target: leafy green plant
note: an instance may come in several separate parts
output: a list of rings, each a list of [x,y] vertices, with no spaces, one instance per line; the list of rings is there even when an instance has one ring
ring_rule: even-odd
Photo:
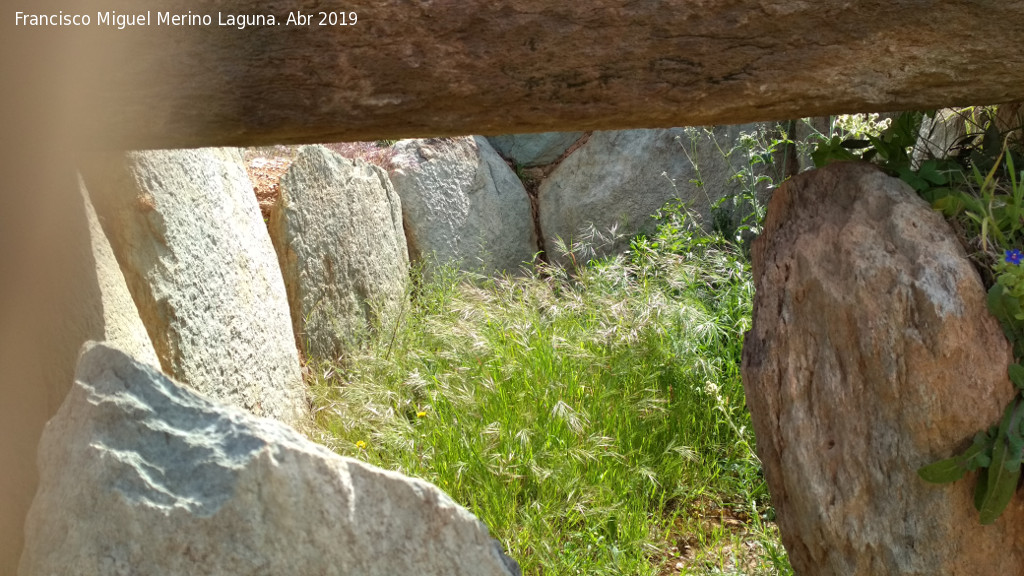
[[[835,135],[819,144],[811,155],[816,167],[821,167],[832,162],[854,160],[874,161],[885,169],[899,175],[912,173],[910,153],[916,143],[924,114],[920,112],[908,112],[900,115],[878,136],[868,134],[863,138],[845,138]]]
[[[811,131],[806,137],[793,141],[798,156],[809,158],[819,167],[827,163],[826,158],[831,155],[833,160],[851,160],[860,158],[853,152],[848,155],[842,154],[843,142],[849,140],[848,150],[856,150],[857,142],[866,141],[869,136],[878,136],[891,125],[891,118],[880,119],[878,114],[852,114],[848,115],[837,115],[819,119],[807,118],[797,120],[794,129],[804,131]],[[833,153],[821,152],[827,149],[837,150]],[[815,153],[820,157],[815,159]]]
[[[694,169],[695,176],[691,181],[704,195],[710,207],[711,229],[747,251],[750,243],[760,232],[766,210],[765,193],[782,182],[787,167],[775,165],[777,156],[787,157],[780,152],[794,143],[780,125],[775,130],[763,125],[750,132],[740,132],[735,139],[725,139],[710,128],[687,128],[688,143],[680,142],[684,153]],[[704,169],[712,159],[701,157],[706,141],[714,146],[711,154],[719,156],[714,163],[725,163],[728,180],[724,182],[708,182]],[[708,193],[711,186],[725,186],[728,193],[721,194],[718,190]]]
[[[782,180],[781,174],[774,165],[776,155],[782,148],[792,145],[792,141],[782,129],[774,132],[759,130],[749,133],[741,133],[734,146],[725,152],[716,139],[715,144],[719,151],[730,164],[732,175],[731,180],[740,183],[740,193],[724,195],[711,207],[715,222],[714,229],[720,234],[748,250],[750,241],[761,233],[761,227],[767,209],[761,195],[762,190],[776,187]]]

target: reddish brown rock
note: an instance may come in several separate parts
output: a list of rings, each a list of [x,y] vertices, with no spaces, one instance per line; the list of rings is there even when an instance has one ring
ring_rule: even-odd
[[[1024,503],[1017,497],[994,526],[981,527],[972,504],[974,474],[949,486],[928,485],[916,475],[916,468],[964,449],[975,433],[995,422],[1014,392],[1005,372],[1010,358],[1008,343],[986,308],[984,288],[948,225],[903,183],[865,164],[840,164],[799,175],[780,188],[770,202],[765,230],[753,247],[756,292],[753,327],[745,342],[742,369],[747,398],[782,537],[797,575],[827,576],[1019,574],[1024,561]]]

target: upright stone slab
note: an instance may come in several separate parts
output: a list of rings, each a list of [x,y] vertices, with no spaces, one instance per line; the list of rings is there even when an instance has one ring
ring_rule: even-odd
[[[468,270],[517,272],[524,262],[531,262],[537,249],[537,238],[529,199],[522,183],[493,149],[484,137],[470,137],[399,141],[396,145],[390,177],[400,196],[411,260],[425,260],[428,274],[437,265],[451,265]]]
[[[1019,574],[1024,563],[1024,502],[1017,496],[994,526],[980,526],[973,504],[974,473],[951,485],[930,485],[917,476],[917,468],[962,451],[977,432],[995,423],[1015,391],[1007,378],[1010,349],[996,321],[987,313],[985,289],[948,224],[904,183],[867,164],[843,163],[798,175],[774,193],[762,236],[753,243],[755,297],[752,329],[744,341],[742,374],[757,441],[783,541],[797,575],[828,576]]]
[[[37,345],[46,347],[52,355],[43,367],[51,416],[58,409],[70,387],[77,351],[88,340],[107,341],[129,351],[141,361],[160,367],[159,362],[107,238],[99,222],[88,192],[80,176],[67,179],[69,189],[64,200],[68,206],[53,234],[62,239],[62,259],[67,267],[64,271],[67,276],[62,283],[57,275],[47,278],[47,285],[38,286],[36,297],[47,302],[35,313],[42,326],[54,322]]]
[[[107,340],[134,351],[140,361],[159,366],[153,348],[83,186],[75,171],[44,153],[45,165],[18,168],[34,178],[23,187],[4,188],[13,193],[4,200],[31,199],[30,206],[4,205],[13,212],[0,214],[0,235],[8,241],[2,244],[6,261],[0,276],[0,381],[0,437],[0,574],[15,574],[23,543],[25,515],[36,491],[37,476],[34,464],[37,443],[45,423],[57,412],[71,386],[79,350],[87,340]],[[9,185],[12,174],[4,173]]]
[[[91,339],[104,340],[123,349],[140,361],[159,368],[160,364],[146,329],[141,320],[136,306],[128,289],[109,242],[101,226],[84,185],[80,179],[80,186],[84,207],[84,214],[88,223],[90,242],[95,269],[96,282],[99,292],[103,323],[102,335],[92,335]]]
[[[238,151],[233,149],[133,151],[90,162],[85,180],[164,371],[210,397],[234,403],[255,413],[293,422],[304,413],[304,395],[285,289],[277,259]]]
[[[321,146],[305,146],[280,181],[281,193],[272,211],[269,227],[285,281],[295,334],[307,354],[325,358],[337,357],[375,320],[393,319],[404,300],[409,268],[408,254],[402,221],[401,202],[385,171],[360,160],[349,160]]]
[[[401,574],[432,576],[517,576],[520,571],[481,522],[434,485],[334,454],[278,422],[254,417],[234,407],[211,403],[113,347],[91,343],[84,348],[69,397],[44,431],[39,450],[40,487],[26,521],[26,544],[19,571],[20,576],[144,574],[148,576],[273,574],[390,576]]]
[[[713,224],[712,205],[725,195],[739,193],[745,184],[763,194],[765,187],[755,183],[758,172],[752,172],[745,183],[733,177],[744,169],[750,171],[749,157],[744,150],[734,150],[741,132],[753,133],[759,125],[716,126],[709,134],[699,128],[682,128],[594,132],[584,144],[562,161],[540,185],[538,193],[539,222],[549,261],[566,263],[570,260],[557,249],[560,238],[566,247],[578,241],[591,242],[587,231],[593,227],[598,233],[605,234],[614,229],[620,236],[616,241],[589,246],[598,256],[619,252],[627,248],[631,235],[654,232],[655,222],[652,216],[671,199],[683,200],[699,218],[704,227],[710,229]],[[574,259],[585,259],[586,250]]]
[[[488,141],[501,156],[522,167],[535,167],[549,165],[557,160],[575,143],[583,136],[585,132],[548,132],[533,134],[513,134],[488,137]]]

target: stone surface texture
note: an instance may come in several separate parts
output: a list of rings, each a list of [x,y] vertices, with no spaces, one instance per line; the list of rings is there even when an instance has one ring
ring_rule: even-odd
[[[159,368],[160,364],[148,334],[129,291],[112,249],[100,224],[84,184],[80,180],[80,186],[88,225],[96,278],[99,289],[103,321],[103,330],[102,337],[92,337],[96,339],[106,341],[124,350],[138,360]]]
[[[825,576],[1018,574],[1024,562],[1024,503],[1017,497],[994,526],[980,527],[973,503],[974,473],[951,485],[931,485],[918,478],[917,468],[965,449],[976,432],[996,423],[1014,392],[1007,376],[1010,348],[996,321],[987,312],[984,286],[947,223],[905,184],[866,164],[844,163],[801,174],[780,187],[771,200],[763,235],[753,243],[755,298],[752,329],[745,339],[742,368],[746,395],[782,538],[797,575]]]
[[[535,167],[548,165],[556,161],[577,141],[583,136],[584,132],[549,132],[534,134],[513,134],[489,137],[488,141],[502,157],[513,162],[518,166],[525,167]]]
[[[129,148],[352,141],[416,137],[727,124],[889,109],[922,110],[975,102],[996,103],[1019,99],[1024,81],[1024,44],[1017,42],[1024,2],[1015,0],[986,4],[987,10],[969,10],[963,0],[822,0],[814,2],[759,0],[654,3],[593,0],[584,3],[541,0],[476,0],[420,3],[324,0],[316,10],[358,12],[358,26],[249,26],[243,34],[230,27],[152,27],[147,34],[127,35],[111,30],[100,50],[81,52],[82,93],[94,99],[80,104],[82,120],[91,131]],[[232,13],[261,14],[266,10],[255,0],[232,3]],[[162,10],[186,14],[193,0],[165,0]],[[102,9],[131,10],[130,0],[111,0]],[[285,10],[277,10],[277,25],[286,22]]]
[[[26,521],[26,544],[19,571],[20,576],[144,574],[151,576],[193,574],[226,575],[258,574],[391,575],[396,574],[506,576],[519,574],[516,563],[504,555],[483,524],[433,485],[332,453],[279,422],[255,417],[235,407],[211,403],[115,348],[91,342],[84,347],[68,399],[45,429],[39,451],[40,487]]]
[[[109,155],[89,161],[85,176],[89,191],[164,371],[211,398],[232,402],[255,413],[291,422],[299,420],[305,409],[304,393],[285,289],[277,259],[238,151],[231,149],[141,151]]]
[[[435,266],[448,264],[467,270],[518,272],[523,262],[530,262],[537,251],[537,241],[530,201],[522,183],[483,137],[467,137],[401,141],[396,144],[390,177],[401,199],[410,257],[413,261],[425,260],[428,273]]]
[[[715,124],[888,109],[922,109],[1019,99],[1024,75],[1024,43],[1018,41],[1024,0],[990,3],[981,11],[960,0],[940,0],[927,4],[928,18],[921,18],[922,3],[917,0],[789,2],[746,0],[734,2],[626,3],[616,0],[570,2],[491,0],[460,3],[341,2],[330,0],[318,9],[358,11],[363,27],[258,26],[239,31],[230,27],[151,27],[135,33],[95,29],[95,44],[82,48],[79,35],[3,34],[0,59],[14,81],[5,92],[3,174],[6,205],[0,216],[0,267],[5,281],[0,282],[0,396],[3,461],[13,463],[0,478],[0,493],[11,494],[8,482],[34,451],[35,435],[22,426],[30,407],[40,424],[48,416],[40,385],[27,376],[41,363],[73,365],[73,355],[55,351],[62,324],[39,317],[42,307],[62,309],[64,303],[43,297],[38,287],[73,281],[73,265],[65,265],[61,209],[70,206],[58,180],[75,169],[75,145],[102,143],[121,149],[326,142],[391,138]],[[21,530],[0,518],[0,572],[9,574],[8,536]],[[134,0],[110,0],[97,9],[130,12],[139,7]],[[230,6],[235,13],[261,14],[267,6],[252,0]],[[196,8],[194,0],[171,0],[161,7],[175,14]]]
[[[713,225],[712,207],[719,198],[741,191],[743,183],[731,177],[743,169],[750,169],[749,157],[745,150],[734,149],[741,133],[754,133],[760,125],[717,126],[709,131],[699,128],[682,128],[596,132],[581,146],[560,163],[540,185],[538,192],[539,224],[549,260],[565,264],[568,260],[557,247],[559,237],[567,244],[588,238],[587,230],[592,226],[602,235],[614,229],[622,236],[611,242],[592,246],[598,256],[628,249],[630,235],[654,232],[656,222],[651,216],[673,198],[685,201],[706,229]],[[766,189],[762,184],[756,188],[763,193]],[[695,185],[694,180],[703,181],[703,186]],[[577,262],[586,254],[577,254]]]
[[[400,200],[384,170],[360,160],[349,160],[321,146],[307,146],[302,148],[281,181],[279,197],[271,213],[269,227],[285,282],[296,339],[307,354],[323,358],[336,358],[376,320],[386,321],[395,317],[404,299],[409,269],[408,253],[403,226]]]

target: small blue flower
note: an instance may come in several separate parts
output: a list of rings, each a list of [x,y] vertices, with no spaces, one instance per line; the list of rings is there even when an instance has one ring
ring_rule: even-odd
[[[1012,250],[1005,250],[1005,262],[1015,265],[1020,265],[1024,258],[1024,254],[1019,250],[1014,249]]]

